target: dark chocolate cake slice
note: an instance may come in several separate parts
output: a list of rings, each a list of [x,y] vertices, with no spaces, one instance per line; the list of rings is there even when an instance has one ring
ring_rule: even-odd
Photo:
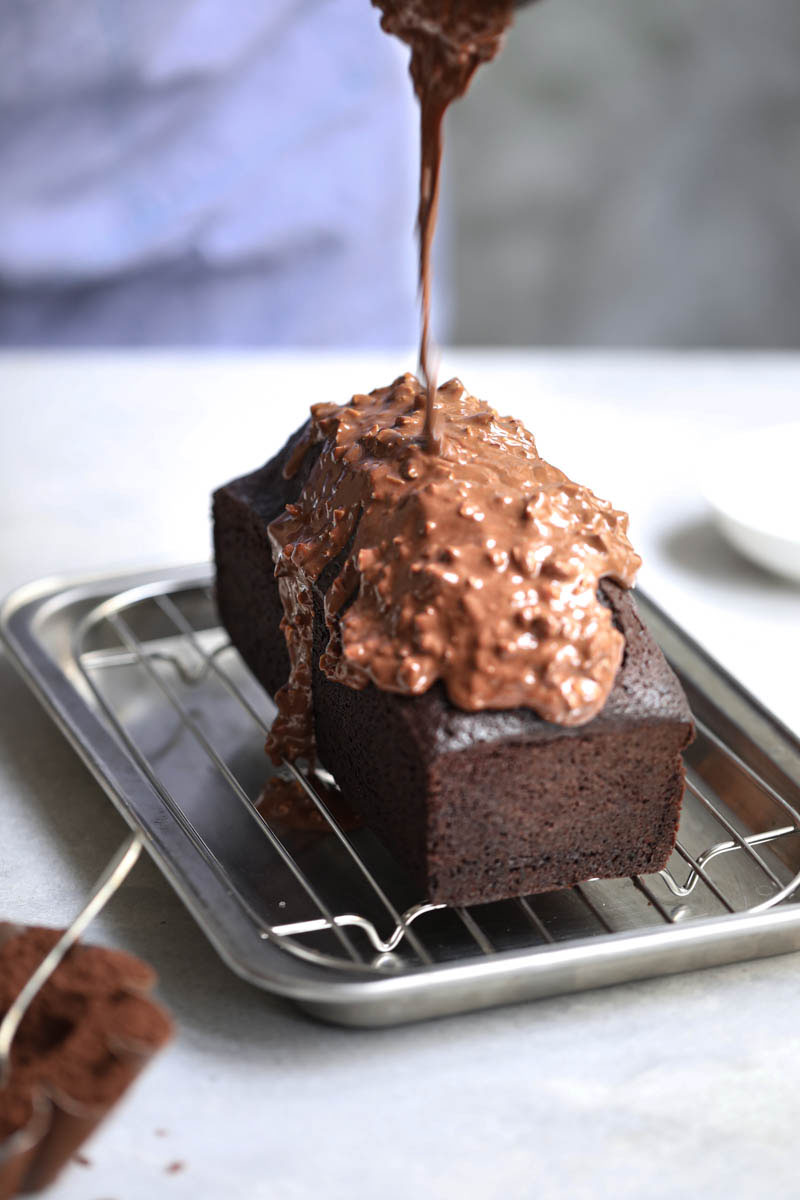
[[[171,1037],[172,1025],[166,1014],[149,996],[156,977],[149,965],[128,954],[95,946],[74,945],[33,1000],[12,1042],[10,1078],[0,1090],[0,1200],[6,1200],[18,1192],[38,1191],[50,1183],[107,1114],[153,1055]],[[61,936],[61,930],[0,924],[0,1017],[5,1014],[35,970]]]
[[[436,678],[417,694],[403,693],[402,680],[363,671],[362,642],[348,658],[347,625],[367,584],[352,577],[356,564],[372,564],[374,551],[364,554],[364,499],[359,521],[344,527],[312,572],[308,564],[314,533],[318,549],[323,499],[343,523],[330,464],[342,464],[341,486],[353,483],[337,440],[341,409],[323,408],[266,467],[220,488],[213,500],[219,614],[236,647],[259,681],[273,696],[282,689],[282,736],[272,743],[273,756],[303,753],[303,740],[336,779],[348,802],[408,870],[430,901],[469,904],[560,888],[594,877],[616,877],[663,868],[674,845],[684,785],[681,752],[692,738],[692,719],[680,685],[638,616],[630,593],[604,574],[591,590],[609,630],[600,644],[600,620],[589,609],[585,577],[577,590],[566,577],[583,545],[574,529],[561,557],[528,562],[527,582],[543,602],[530,619],[539,641],[522,632],[509,663],[498,662],[499,683],[473,646],[456,681],[469,702],[467,668],[488,672],[497,696],[535,661],[539,674],[530,683],[531,705],[494,706],[484,678],[474,711],[453,703],[447,668],[454,664],[443,640]],[[537,476],[543,493],[550,489],[589,523],[590,534],[608,555],[614,529],[629,552],[622,516],[545,464]],[[306,602],[288,614],[274,569],[287,547],[279,532],[286,519],[293,523],[291,555],[304,529],[302,592]],[[369,414],[356,438],[358,469],[363,470],[368,442],[396,425],[395,392],[384,388],[375,403],[345,410]],[[419,422],[408,430],[399,461],[423,472],[419,393],[406,376],[410,413],[420,413]],[[456,585],[426,592],[427,611],[449,615],[460,638],[466,615],[449,598]],[[497,453],[520,454],[530,475],[529,438],[515,449],[516,423],[508,425],[509,445],[497,440],[497,422],[490,432]],[[539,685],[556,664],[580,660],[583,676],[558,675],[557,695]],[[294,650],[295,691],[285,687],[291,668],[284,633],[309,639],[305,655]],[[391,557],[396,539],[384,518],[382,558]],[[565,696],[560,722],[545,719],[532,705],[552,709]],[[619,642],[620,665],[607,677],[612,634]],[[437,498],[439,524],[452,518],[447,495]],[[460,408],[444,426],[454,440],[465,412]],[[490,573],[504,570],[496,556],[486,569],[487,591],[498,582]],[[423,602],[399,588],[394,605]],[[345,603],[333,604],[343,579],[350,581]],[[484,480],[480,492],[485,509],[495,483]],[[498,606],[487,621],[494,629],[507,615]],[[342,682],[342,672],[355,657],[359,672]],[[479,612],[475,621],[478,650],[485,642]],[[517,590],[495,600],[511,610]],[[591,688],[606,671],[607,695]],[[560,624],[546,611],[570,608]],[[303,726],[303,704],[310,704],[311,727]],[[376,663],[385,668],[385,648],[377,645]],[[459,444],[453,443],[449,460],[460,461]],[[563,527],[562,508],[555,509],[556,526]],[[533,496],[538,514],[550,511]],[[386,423],[373,419],[389,407]],[[394,619],[388,601],[384,619]]]

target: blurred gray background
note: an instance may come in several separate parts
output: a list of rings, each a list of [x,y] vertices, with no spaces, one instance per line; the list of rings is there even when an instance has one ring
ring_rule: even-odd
[[[406,49],[381,33],[370,0],[117,0],[6,0],[0,25],[0,345],[410,346],[417,333],[413,228],[418,149]],[[442,339],[461,344],[788,348],[800,345],[800,0],[544,0],[521,13],[499,60],[478,73],[470,93],[448,116],[435,330]]]
[[[453,338],[460,343],[795,347],[800,343],[800,2],[791,0],[548,0],[520,14],[500,60],[477,76],[470,94],[451,114],[449,195],[455,219]]]

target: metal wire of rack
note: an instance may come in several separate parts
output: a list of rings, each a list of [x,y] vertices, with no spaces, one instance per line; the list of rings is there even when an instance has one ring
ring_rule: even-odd
[[[703,721],[687,762],[687,793],[677,847],[667,869],[654,876],[580,884],[566,891],[467,908],[450,908],[425,902],[366,830],[350,827],[336,812],[337,791],[331,777],[285,764],[281,776],[299,789],[317,819],[306,828],[285,828],[265,817],[258,804],[261,785],[270,771],[261,746],[271,720],[271,704],[253,682],[218,624],[209,588],[156,581],[115,595],[93,608],[74,630],[72,652],[82,683],[203,857],[218,871],[265,938],[307,961],[380,974],[425,969],[457,958],[494,955],[506,949],[544,949],[578,936],[607,936],[657,924],[665,927],[718,914],[758,913],[787,901],[800,886],[800,813]],[[727,806],[719,779],[758,793],[763,828],[747,829],[737,809]]]

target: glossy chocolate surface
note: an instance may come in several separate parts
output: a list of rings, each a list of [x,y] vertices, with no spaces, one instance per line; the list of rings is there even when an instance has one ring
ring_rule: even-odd
[[[441,679],[452,704],[464,711],[530,708],[546,720],[566,727],[585,724],[604,707],[622,658],[625,639],[597,594],[601,578],[631,586],[640,562],[627,539],[627,517],[542,459],[528,429],[468,394],[456,379],[444,384],[435,395],[441,453],[431,456],[425,446],[425,387],[409,374],[368,395],[355,395],[348,405],[319,404],[283,470],[290,479],[315,455],[298,497],[268,526],[284,612],[283,628],[291,663],[290,679],[277,696],[279,711],[269,747],[274,756],[291,758],[312,753],[313,587],[331,563],[337,566],[325,589],[325,617],[329,640],[319,664],[327,677],[356,690],[373,683],[381,690],[419,696]]]

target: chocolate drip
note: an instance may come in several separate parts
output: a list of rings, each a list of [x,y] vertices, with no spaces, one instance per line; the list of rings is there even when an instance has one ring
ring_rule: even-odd
[[[425,425],[426,387],[407,374],[388,387],[353,397],[349,405],[315,404],[305,436],[284,469],[288,478],[298,471],[312,445],[320,450],[299,497],[268,528],[284,611],[283,627],[290,655],[291,675],[277,697],[279,711],[267,746],[274,759],[312,755],[313,590],[326,566],[337,559],[338,573],[325,593],[325,618],[330,640],[319,665],[328,678],[358,690],[372,683],[382,689],[416,696],[441,679],[453,704],[468,711],[530,707],[546,720],[572,727],[587,722],[603,708],[621,661],[625,641],[596,593],[604,576],[631,587],[640,562],[627,539],[627,517],[539,457],[533,436],[516,420],[499,416],[454,379],[437,389],[437,409],[443,446],[440,455],[427,454]]]
[[[409,44],[411,51],[410,71],[421,109],[421,160],[418,220],[419,254],[419,282],[421,309],[420,371],[426,390],[425,444],[433,453],[442,450],[435,410],[437,373],[431,346],[430,318],[431,254],[437,216],[442,148],[442,124],[445,113],[452,101],[463,95],[479,65],[494,58],[501,48],[504,33],[512,21],[513,0],[372,0],[382,11],[381,25],[385,31],[396,35]]]

